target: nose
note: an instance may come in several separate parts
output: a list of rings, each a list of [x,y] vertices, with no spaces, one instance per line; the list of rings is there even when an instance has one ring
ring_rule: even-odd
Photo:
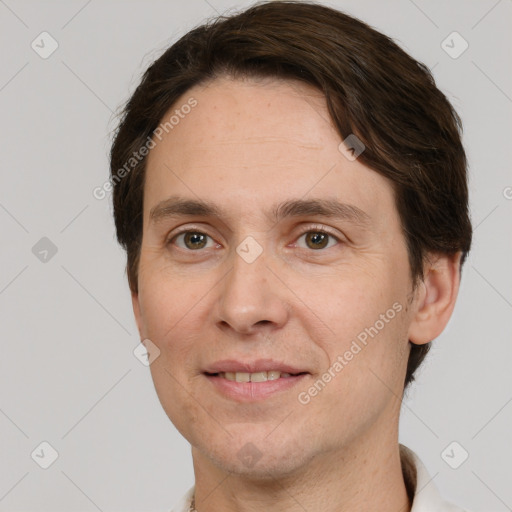
[[[217,325],[224,330],[230,330],[240,334],[249,335],[261,332],[268,334],[286,324],[290,310],[287,300],[287,288],[277,276],[278,272],[270,267],[272,259],[267,257],[265,250],[256,260],[249,262],[237,253],[233,254],[232,268],[226,275],[222,285],[217,289],[218,295],[215,310]]]

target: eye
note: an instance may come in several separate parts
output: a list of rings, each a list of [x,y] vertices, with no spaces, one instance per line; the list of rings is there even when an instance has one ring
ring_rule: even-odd
[[[177,244],[180,248],[193,251],[213,246],[213,239],[208,235],[199,231],[184,231],[177,234],[168,242],[169,244],[177,241],[182,239],[184,246]],[[207,244],[210,238],[211,242],[209,246]]]
[[[174,244],[184,250],[193,251],[197,251],[202,249],[214,247],[216,245],[213,239],[208,235],[200,231],[192,230],[188,230],[176,234],[169,239],[168,244]],[[329,248],[338,243],[340,243],[340,239],[325,229],[320,227],[310,228],[301,234],[297,240],[297,244],[302,239],[304,239],[305,245],[298,244],[302,248],[315,250],[319,250]]]
[[[333,234],[322,228],[316,228],[314,229],[310,229],[302,233],[297,240],[304,238],[305,243],[307,249],[319,250],[331,247],[337,243],[340,243],[340,240],[335,236]],[[333,244],[329,245],[332,240]]]

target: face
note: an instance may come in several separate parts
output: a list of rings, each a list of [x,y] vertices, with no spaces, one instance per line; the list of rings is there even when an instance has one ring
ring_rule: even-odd
[[[293,474],[311,462],[348,453],[353,446],[377,444],[395,433],[408,355],[408,332],[413,312],[408,257],[391,186],[387,180],[338,148],[341,141],[331,122],[322,94],[301,83],[273,80],[239,81],[223,78],[187,91],[163,119],[165,123],[178,109],[179,119],[149,152],[145,185],[143,233],[137,294],[132,298],[141,338],[150,340],[161,352],[150,367],[157,394],[167,415],[192,446],[195,458],[227,471],[262,476],[272,469],[273,474]]]

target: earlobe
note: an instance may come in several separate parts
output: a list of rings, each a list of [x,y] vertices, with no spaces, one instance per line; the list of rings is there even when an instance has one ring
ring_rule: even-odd
[[[414,303],[415,313],[409,328],[409,339],[412,343],[420,345],[428,343],[440,335],[446,326],[452,314],[458,293],[460,281],[460,265],[461,251],[453,255],[440,254],[432,255],[425,269],[423,282],[418,286]]]

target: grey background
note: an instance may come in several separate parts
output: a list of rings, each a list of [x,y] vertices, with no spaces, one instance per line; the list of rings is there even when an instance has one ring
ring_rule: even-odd
[[[3,51],[0,71],[1,153],[0,221],[2,238],[0,257],[0,318],[3,338],[0,365],[0,511],[168,511],[194,481],[189,446],[174,428],[159,404],[148,369],[132,354],[139,342],[124,272],[124,254],[115,242],[110,199],[96,200],[91,192],[108,178],[108,149],[116,123],[115,112],[133,91],[144,69],[175,39],[207,17],[251,4],[237,0],[141,1],[24,1],[0,0],[0,37]],[[432,68],[439,87],[446,93],[464,120],[464,140],[469,156],[472,217],[475,228],[474,247],[465,267],[458,303],[447,329],[438,340],[403,405],[400,439],[420,455],[441,492],[449,499],[476,512],[512,511],[512,385],[512,321],[512,200],[511,147],[512,75],[510,68],[512,0],[394,0],[380,1],[340,0],[327,3],[353,14],[394,38],[405,49]],[[452,469],[440,454],[454,440],[470,455],[458,469]],[[467,50],[454,60],[440,44],[455,30],[470,44]],[[58,49],[45,60],[30,45],[45,30],[58,42]],[[38,445],[46,440],[60,455],[48,469],[42,469],[31,456],[35,449],[41,460],[50,455]],[[48,245],[49,238],[58,252],[42,252]],[[451,461],[461,457],[461,448],[455,447]],[[458,50],[461,42],[452,38],[447,43]]]

